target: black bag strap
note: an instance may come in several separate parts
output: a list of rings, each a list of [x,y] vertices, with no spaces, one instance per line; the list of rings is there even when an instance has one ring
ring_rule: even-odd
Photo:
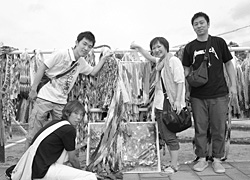
[[[162,77],[161,76],[161,81],[163,92],[164,95],[168,95],[166,93],[166,91],[163,81]]]
[[[211,37],[209,34],[206,46],[206,49],[204,57],[204,61],[208,61],[208,68],[210,65],[210,60],[209,49],[211,46]]]
[[[164,85],[162,77],[161,78],[161,82],[164,96],[166,99],[167,95],[166,90]],[[184,110],[188,110],[187,106],[183,108]]]
[[[57,79],[65,75],[75,68],[77,66],[78,62],[78,60],[76,60],[76,61],[72,63],[70,68],[62,73],[55,76],[54,78]],[[71,57],[68,49],[69,56],[71,60]]]
[[[69,69],[62,73],[55,76],[56,80],[57,79],[67,74],[68,73],[77,66],[78,62],[79,61],[75,61],[71,66]]]

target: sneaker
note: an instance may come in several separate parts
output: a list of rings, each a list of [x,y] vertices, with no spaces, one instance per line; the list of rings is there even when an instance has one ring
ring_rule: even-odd
[[[208,166],[208,162],[204,159],[202,158],[198,160],[198,164],[197,162],[193,167],[194,170],[200,172],[201,172],[207,168]]]
[[[172,166],[170,166],[163,170],[164,172],[169,174],[173,174],[178,171],[177,169]]]
[[[222,166],[221,162],[214,161],[212,164],[213,169],[215,173],[225,173],[225,168]]]

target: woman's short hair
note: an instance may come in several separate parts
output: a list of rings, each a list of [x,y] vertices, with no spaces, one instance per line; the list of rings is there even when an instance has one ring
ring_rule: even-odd
[[[85,114],[85,111],[84,104],[83,104],[77,100],[73,100],[71,101],[70,101],[67,103],[62,111],[62,118],[63,120],[67,120],[69,116],[70,116],[72,112],[83,112],[81,113]]]
[[[153,46],[158,42],[164,46],[168,53],[169,51],[169,42],[163,37],[155,37],[155,38],[151,40],[150,45],[150,50],[152,51]]]

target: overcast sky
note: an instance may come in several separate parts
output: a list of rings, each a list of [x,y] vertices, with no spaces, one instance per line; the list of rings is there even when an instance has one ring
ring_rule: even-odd
[[[250,0],[152,0],[1,0],[1,6],[0,17],[1,21],[0,36],[0,41],[5,45],[14,47],[20,50],[26,49],[53,49],[69,47],[73,47],[77,36],[80,32],[89,30],[93,32],[96,38],[96,45],[100,45],[105,44],[110,45],[112,49],[129,49],[129,45],[134,41],[142,45],[144,48],[149,49],[149,43],[151,39],[157,36],[164,36],[169,42],[171,47],[187,43],[196,37],[191,24],[191,19],[194,13],[202,11],[208,14],[210,18],[210,25],[209,34],[215,35],[236,30],[235,32],[230,33],[220,36],[225,39],[228,44],[231,41],[235,42],[241,46],[250,46]]]

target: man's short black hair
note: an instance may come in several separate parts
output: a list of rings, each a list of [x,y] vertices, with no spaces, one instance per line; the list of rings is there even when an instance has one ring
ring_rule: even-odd
[[[84,31],[86,32],[81,32],[77,37],[77,41],[79,42],[84,38],[85,38],[90,41],[93,42],[93,48],[95,44],[95,41],[96,43],[95,37],[92,32],[88,31]]]
[[[209,16],[206,14],[202,12],[199,12],[195,14],[194,15],[191,20],[191,24],[193,25],[194,20],[199,17],[204,17],[208,24],[210,21]]]

